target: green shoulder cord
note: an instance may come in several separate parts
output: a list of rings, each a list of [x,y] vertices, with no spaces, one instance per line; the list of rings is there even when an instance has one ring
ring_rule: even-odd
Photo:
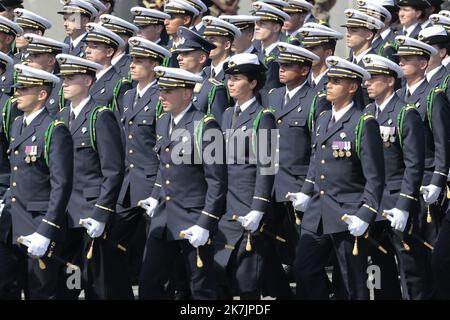
[[[61,87],[58,94],[59,100],[59,107],[61,111],[65,106],[65,99],[63,89],[63,87]]]
[[[404,106],[403,106],[400,111],[397,117],[398,137],[401,148],[403,148],[403,132],[404,118],[407,111],[413,108],[415,109],[416,108],[414,104],[408,104]]]
[[[267,68],[267,64],[273,60],[277,59],[276,58],[275,54],[271,53],[267,56],[265,56],[263,63]]]
[[[18,49],[16,43],[16,41],[15,38],[11,46],[11,51],[13,55],[14,53],[14,55],[18,53]]]
[[[9,133],[10,129],[10,125],[11,109],[13,97],[10,97],[5,104],[3,110],[3,127],[6,139],[7,139],[8,142],[10,139]]]
[[[321,90],[315,95],[310,108],[308,115],[308,128],[311,134],[312,131],[313,133],[314,127],[314,121],[316,110],[316,106],[318,97],[322,94],[325,93],[325,90]]]
[[[380,47],[377,54],[384,57],[384,52],[387,47],[392,46],[395,51],[397,52],[398,50],[398,45],[395,41],[393,42],[388,42],[384,45]]]
[[[356,139],[355,143],[356,153],[359,159],[360,159],[360,153],[362,134],[365,121],[371,118],[373,118],[375,117],[371,114],[365,114],[361,116],[356,127],[355,132]]]
[[[269,113],[274,113],[274,109],[271,107],[270,107],[266,109],[263,109],[259,112],[257,116],[253,122],[252,127],[252,150],[255,155],[256,155],[257,139],[257,132],[259,128],[259,125],[261,121],[261,119],[264,113],[271,112]]]
[[[430,130],[432,130],[432,114],[433,104],[436,93],[440,92],[441,90],[440,88],[436,87],[437,88],[433,88],[429,93],[427,97],[427,112],[428,122]]]
[[[450,80],[450,75],[447,75],[443,82],[440,86],[441,89],[446,93],[448,88],[448,84]]]
[[[111,103],[109,107],[112,111],[114,111],[118,110],[118,103],[117,101],[122,88],[125,83],[132,83],[131,72],[130,70],[126,78],[124,78],[120,79],[113,90],[113,98]]]
[[[52,122],[51,122],[47,129],[46,130],[44,136],[45,145],[44,154],[44,158],[47,166],[49,166],[49,155],[51,144],[53,132],[55,127],[59,125],[64,124],[64,123],[65,122],[56,120]]]
[[[166,57],[163,59],[162,66],[164,67],[168,67],[170,60],[168,57]]]
[[[210,120],[215,119],[213,115],[211,114],[207,114],[203,116],[203,117],[196,125],[194,129],[194,141],[195,147],[199,156],[199,159],[201,159],[202,151],[203,135],[204,125]]]
[[[89,130],[90,134],[90,138],[91,146],[95,152],[97,152],[96,143],[96,124],[98,116],[98,113],[106,108],[107,109],[109,108],[102,106],[96,106],[92,112],[91,112],[89,120],[89,126],[90,126]]]
[[[215,86],[214,84],[213,86],[209,92],[208,93],[208,101],[207,114],[210,114],[211,112],[212,105],[215,99],[217,88],[216,84]]]

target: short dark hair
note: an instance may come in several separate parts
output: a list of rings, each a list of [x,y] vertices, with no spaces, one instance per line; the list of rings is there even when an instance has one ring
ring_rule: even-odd
[[[266,81],[266,76],[265,72],[253,72],[251,73],[243,73],[247,78],[249,82],[256,80],[257,82],[257,84],[253,90],[254,95],[255,94],[259,92],[264,86]]]
[[[450,43],[437,43],[436,46],[440,49],[446,49],[446,53],[449,54],[450,54]]]

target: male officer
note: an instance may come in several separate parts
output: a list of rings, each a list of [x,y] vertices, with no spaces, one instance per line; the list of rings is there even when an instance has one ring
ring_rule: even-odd
[[[394,91],[396,79],[403,77],[403,71],[398,65],[386,58],[371,54],[363,58],[366,69],[371,75],[370,79],[366,81],[369,96],[376,101],[367,106],[366,110],[372,113],[378,121],[383,145],[385,169],[385,187],[377,221],[371,231],[381,245],[389,252],[384,254],[374,247],[371,255],[373,264],[380,266],[381,274],[381,290],[375,290],[375,297],[385,299],[399,298],[398,278],[399,274],[403,300],[417,300],[422,298],[425,278],[424,257],[424,247],[416,243],[409,231],[411,224],[415,224],[420,210],[419,194],[424,168],[424,130],[422,121],[419,114],[414,105],[407,105]],[[392,253],[396,255],[398,263],[398,272],[395,262],[391,257]],[[388,221],[383,218],[387,214]]]
[[[327,98],[332,104],[332,110],[326,112],[317,120],[315,130],[315,151],[310,163],[309,170],[301,191],[290,196],[296,210],[305,212],[302,221],[302,229],[298,245],[295,266],[297,281],[297,294],[300,298],[317,299],[328,299],[328,287],[321,271],[328,261],[330,252],[335,252],[347,299],[368,299],[369,295],[366,283],[367,252],[366,248],[367,244],[363,237],[370,223],[375,220],[384,187],[384,167],[382,146],[378,125],[373,116],[363,114],[362,107],[354,97],[362,80],[371,78],[366,70],[346,60],[332,56],[327,59],[328,71]]]
[[[239,29],[241,33],[241,37],[235,37],[231,49],[234,54],[245,53],[252,53],[257,54],[257,49],[253,46],[253,41],[255,25],[255,21],[260,20],[260,17],[249,15],[237,15],[233,16],[227,15],[221,15],[219,18],[234,25]]]
[[[185,265],[193,299],[216,299],[216,285],[214,273],[213,247],[206,244],[209,238],[213,237],[224,208],[227,182],[226,169],[224,163],[223,136],[217,123],[211,116],[206,116],[192,105],[193,89],[196,83],[203,81],[201,77],[180,69],[155,67],[161,92],[160,98],[164,111],[157,123],[157,140],[155,149],[160,159],[157,182],[153,188],[151,197],[141,202],[152,219],[141,275],[139,289],[139,299],[162,299],[164,284],[167,280],[172,269],[168,268],[181,251]],[[203,159],[205,148],[216,146],[216,159]],[[208,131],[214,138],[207,141],[204,136]],[[180,236],[184,236],[188,240],[183,240]],[[185,187],[189,184],[190,188]]]
[[[114,89],[116,85],[121,78],[112,64],[112,60],[115,53],[118,49],[125,46],[125,43],[123,39],[115,33],[98,24],[90,23],[87,26],[88,33],[82,41],[86,42],[87,46],[85,50],[86,59],[102,65],[103,69],[97,72],[95,83],[91,87],[90,95],[99,105],[111,107],[114,96]]]
[[[53,82],[60,81],[57,77],[47,72],[22,65],[15,65],[18,76],[17,84],[18,108],[25,114],[16,119],[11,128],[11,143],[9,147],[11,171],[10,182],[11,188],[6,195],[6,203],[11,206],[11,212],[13,231],[13,243],[18,243],[18,237],[22,237],[20,242],[28,247],[27,253],[31,256],[27,256],[24,250],[20,258],[24,264],[28,280],[27,285],[31,299],[55,299],[57,292],[57,264],[49,258],[52,252],[57,251],[61,248],[66,222],[65,212],[72,189],[73,167],[73,160],[72,151],[73,145],[70,133],[64,124],[53,119],[48,113],[44,106],[52,87]]]
[[[199,15],[199,11],[193,6],[186,1],[178,0],[172,0],[165,4],[164,9],[164,13],[169,14],[170,18],[166,19],[164,22],[165,28],[167,33],[170,38],[168,45],[172,53],[172,56],[167,66],[174,67],[178,67],[177,55],[174,51],[183,40],[179,37],[178,30],[182,27],[189,28],[193,25],[195,16]]]
[[[397,36],[396,41],[398,45],[398,54],[400,58],[400,66],[403,70],[407,85],[398,91],[398,95],[403,98],[406,102],[415,104],[420,114],[424,124],[425,136],[425,170],[422,182],[421,191],[424,195],[421,199],[421,211],[418,218],[418,234],[426,241],[432,245],[435,243],[439,229],[440,221],[443,215],[441,205],[437,201],[446,184],[450,161],[449,154],[449,135],[448,130],[450,123],[449,102],[445,94],[441,89],[431,87],[426,79],[425,73],[430,57],[436,53],[436,49],[421,41],[403,36]],[[425,299],[430,297],[432,288],[431,279],[427,279],[423,295]],[[427,268],[429,268],[429,256],[431,252],[427,252]],[[431,277],[431,271],[427,270],[427,276]]]
[[[27,54],[25,60],[28,66],[46,71],[50,73],[58,73],[59,67],[55,56],[69,49],[67,44],[45,37],[34,34],[25,34],[24,37],[28,44],[26,48]],[[47,101],[45,106],[47,110],[51,115],[55,115],[59,112],[60,108],[64,107],[64,102],[60,100],[61,94],[61,88],[62,82],[58,83],[54,83],[51,93]]]
[[[261,41],[261,49],[258,55],[259,58],[267,68],[265,85],[260,92],[262,103],[263,105],[267,105],[267,95],[271,88],[281,87],[282,85],[279,81],[278,70],[279,72],[279,65],[275,61],[277,54],[277,46],[282,27],[285,21],[289,19],[289,15],[283,11],[263,2],[257,1],[252,4],[256,16],[260,17],[260,20],[256,21],[255,32],[255,39]]]
[[[87,299],[132,299],[133,295],[127,277],[125,256],[108,237],[110,226],[115,218],[115,207],[123,179],[124,169],[124,157],[121,142],[121,131],[114,115],[107,107],[99,105],[90,95],[90,89],[93,84],[96,74],[102,67],[101,65],[75,56],[62,54],[57,56],[64,79],[63,88],[66,99],[71,102],[69,106],[61,110],[58,116],[68,126],[74,142],[72,153],[74,160],[74,183],[67,209],[68,225],[68,233],[61,253],[64,258],[81,267],[83,274],[83,288]],[[80,290],[61,287],[59,299],[76,299]],[[69,275],[64,270],[60,270],[62,284]]]
[[[184,27],[180,27],[178,33],[179,39],[183,39],[176,49],[177,58],[180,68],[200,76],[203,78],[202,83],[196,85],[194,89],[193,104],[197,109],[205,113],[212,113],[217,121],[221,120],[223,112],[228,106],[228,96],[223,83],[209,77],[205,73],[204,69],[209,57],[211,50],[215,49],[215,45],[206,40],[195,32]]]
[[[170,52],[164,48],[145,39],[138,37],[134,37],[129,40],[132,62],[130,68],[131,79],[137,82],[136,88],[129,90],[125,94],[121,108],[123,112],[122,117],[122,122],[126,140],[125,151],[125,160],[126,166],[124,179],[118,201],[118,210],[121,220],[118,224],[117,231],[120,237],[120,243],[127,248],[133,275],[138,277],[141,266],[145,243],[148,217],[144,215],[145,211],[138,205],[140,201],[146,199],[152,191],[159,165],[159,160],[156,153],[153,149],[156,142],[156,123],[158,118],[163,112],[162,105],[159,101],[159,91],[154,68],[162,64],[165,59],[170,57]]]
[[[191,5],[196,9],[198,10],[199,14],[194,17],[193,23],[190,29],[195,32],[199,34],[202,34],[205,28],[205,27],[202,21],[203,15],[208,11],[207,2],[208,0],[207,1],[201,0],[182,0],[180,1],[185,2]]]
[[[15,22],[23,29],[23,33],[16,36],[16,47],[18,50],[14,58],[15,64],[19,63],[24,60],[25,53],[28,42],[24,38],[24,34],[33,33],[38,35],[43,36],[46,30],[51,28],[52,25],[50,21],[30,11],[23,9],[14,9],[15,18]]]
[[[0,15],[0,52],[4,53],[8,55],[12,58],[14,58],[14,53],[12,49],[14,41],[17,35],[23,33],[23,29],[15,23],[8,19]],[[14,93],[11,86],[12,86],[14,79],[14,74],[12,66],[5,71],[6,72],[2,75],[0,85],[3,93],[8,93],[10,96]]]
[[[242,36],[240,30],[234,25],[223,20],[222,19],[210,16],[205,16],[202,20],[205,27],[203,34],[203,36],[206,40],[215,45],[215,48],[211,50],[209,57],[211,60],[211,65],[206,72],[208,77],[213,78],[218,81],[224,83],[225,79],[225,74],[223,68],[224,63],[229,60],[231,53],[231,49],[234,38]]]
[[[307,80],[313,63],[320,58],[308,50],[289,44],[279,42],[278,47],[279,54],[276,61],[280,64],[279,74],[280,80],[285,86],[272,90],[269,94],[269,106],[274,108],[279,132],[279,169],[275,177],[274,187],[275,201],[274,210],[278,218],[278,223],[285,222],[282,229],[288,237],[287,245],[280,246],[282,264],[292,266],[295,258],[295,245],[298,239],[297,226],[300,218],[294,211],[291,203],[287,201],[286,195],[301,189],[303,183],[306,176],[311,154],[311,135],[316,117],[324,110],[311,110],[313,97]]]
[[[165,29],[164,24],[164,20],[170,19],[170,15],[164,12],[157,10],[153,9],[149,9],[142,7],[134,7],[130,10],[134,18],[133,22],[139,29],[137,36],[153,42],[161,46],[167,46],[168,44],[169,38]]]
[[[318,22],[313,16],[311,11],[314,5],[304,0],[287,0],[288,5],[282,9],[285,12],[289,15],[290,19],[285,21],[282,29],[284,32],[280,36],[280,41],[289,42],[293,39],[298,39],[299,30],[305,23],[312,22]]]
[[[344,38],[342,34],[328,27],[313,23],[306,23],[300,30],[302,38],[302,46],[315,54],[320,58],[316,61],[313,60],[310,74],[308,79],[311,89],[314,93],[314,95],[325,89],[325,86],[328,80],[326,75],[327,71],[326,59],[330,56],[334,55],[337,40]]]

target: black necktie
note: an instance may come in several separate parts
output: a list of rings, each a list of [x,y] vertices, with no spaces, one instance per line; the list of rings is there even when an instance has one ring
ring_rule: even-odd
[[[140,93],[136,93],[135,100],[134,98],[133,108],[137,107],[136,106],[139,102],[141,98],[139,94]]]
[[[291,99],[289,93],[286,93],[285,96],[284,100],[284,104],[283,107],[287,107],[285,106],[288,105]]]
[[[75,115],[74,111],[71,111],[70,115],[69,124],[69,129],[71,129],[71,127],[75,119]]]
[[[241,112],[241,110],[239,106],[236,106],[233,114],[232,121],[232,129],[236,129],[235,128],[237,124],[237,120]]]
[[[331,128],[335,123],[336,122],[335,117],[334,115],[333,115],[329,122],[327,129],[327,130]]]
[[[169,135],[171,135],[176,126],[175,121],[173,116],[171,119],[171,121],[169,133]]]
[[[25,119],[24,118],[21,128],[20,133],[21,135],[23,131],[24,132],[27,126],[27,123]]]
[[[407,89],[406,92],[406,98],[410,98],[411,97],[411,93],[409,89]]]

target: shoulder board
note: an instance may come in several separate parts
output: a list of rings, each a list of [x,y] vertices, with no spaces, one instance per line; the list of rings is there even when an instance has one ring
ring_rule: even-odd
[[[364,114],[363,116],[363,120],[366,121],[371,119],[375,119],[375,117],[371,114]]]
[[[267,57],[266,62],[270,62],[276,59],[276,58],[275,54],[272,53],[268,56]]]
[[[215,119],[213,115],[208,115],[204,117],[203,122],[206,123],[212,120],[216,120]]]
[[[433,88],[434,92],[437,93],[443,92],[443,90],[441,88],[437,87]]]
[[[158,119],[162,118],[163,116],[167,114],[168,113],[163,113],[159,115]]]
[[[54,124],[55,127],[61,125],[65,125],[64,121],[56,120],[55,119]]]
[[[218,86],[223,86],[223,83],[213,78],[209,78],[208,81],[212,83],[213,85]]]
[[[99,108],[97,112],[99,113],[107,110],[110,110],[108,107],[104,106],[100,108]]]
[[[417,109],[415,104],[412,104],[410,103],[405,106],[405,110],[416,109]]]

